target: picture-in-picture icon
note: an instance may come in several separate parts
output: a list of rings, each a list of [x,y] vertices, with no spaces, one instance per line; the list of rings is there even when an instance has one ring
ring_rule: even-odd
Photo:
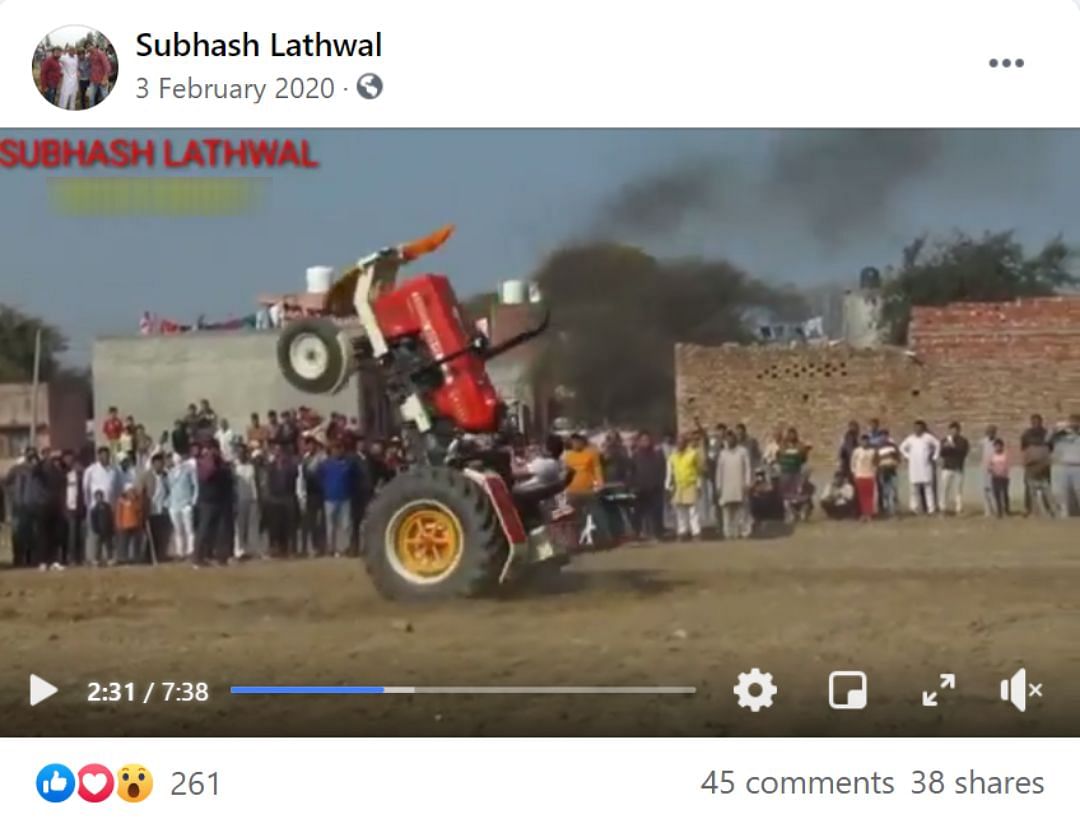
[[[829,674],[829,703],[831,708],[835,710],[864,710],[868,703],[868,691],[867,676],[863,671],[835,671]]]

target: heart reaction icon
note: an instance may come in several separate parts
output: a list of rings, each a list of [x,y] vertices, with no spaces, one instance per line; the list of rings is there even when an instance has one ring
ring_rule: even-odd
[[[110,770],[100,764],[92,763],[82,767],[78,773],[78,795],[85,801],[95,803],[102,802],[111,795],[115,780]]]

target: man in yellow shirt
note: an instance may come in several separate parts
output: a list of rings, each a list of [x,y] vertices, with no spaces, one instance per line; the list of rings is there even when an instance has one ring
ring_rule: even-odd
[[[574,472],[566,491],[568,496],[591,496],[602,484],[602,470],[600,456],[596,449],[590,446],[585,436],[580,433],[576,433],[570,437],[570,449],[563,454],[564,463]]]
[[[582,529],[579,544],[585,547],[591,547],[599,543],[606,542],[609,536],[609,530],[606,518],[600,505],[596,501],[596,492],[603,485],[602,466],[599,452],[590,445],[585,435],[579,432],[570,436],[570,448],[563,453],[563,463],[574,472],[566,491],[567,501],[577,511],[581,519]]]
[[[689,437],[684,434],[679,436],[676,448],[670,455],[668,464],[667,489],[672,495],[672,501],[675,511],[677,534],[679,538],[699,538],[701,533],[701,526],[698,508],[700,485],[704,467],[701,451],[696,447],[689,446]]]

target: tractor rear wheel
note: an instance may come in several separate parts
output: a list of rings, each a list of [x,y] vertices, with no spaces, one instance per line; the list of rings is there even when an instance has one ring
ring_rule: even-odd
[[[475,597],[494,593],[509,549],[494,508],[482,488],[459,471],[445,467],[417,467],[396,477],[380,490],[366,511],[363,531],[364,557],[368,573],[380,594],[388,599],[427,600],[454,597]]]
[[[321,394],[337,392],[344,386],[352,372],[354,357],[351,338],[327,318],[308,318],[287,323],[279,338],[277,345],[277,357],[279,368],[292,386],[306,393]]]

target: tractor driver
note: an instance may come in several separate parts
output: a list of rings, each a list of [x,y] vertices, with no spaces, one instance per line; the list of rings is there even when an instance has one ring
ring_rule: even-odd
[[[524,464],[515,469],[514,475],[518,486],[524,489],[529,489],[558,482],[562,478],[564,467],[560,459],[563,454],[563,443],[561,437],[554,435],[549,435],[541,448],[529,447]]]

